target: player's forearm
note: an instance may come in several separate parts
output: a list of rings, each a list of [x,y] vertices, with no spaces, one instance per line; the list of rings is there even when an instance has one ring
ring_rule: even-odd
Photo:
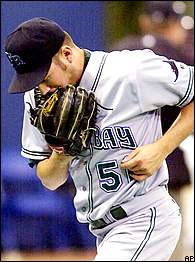
[[[194,121],[193,112],[193,103],[191,103],[182,109],[180,114],[174,123],[160,139],[153,143],[144,145],[137,148],[128,155],[121,163],[121,168],[131,170],[131,175],[135,180],[142,181],[148,177],[154,174],[160,167],[165,158],[189,135],[193,132],[193,125]]]
[[[44,160],[38,163],[37,168],[37,175],[41,181],[44,186],[51,190],[54,190],[64,183],[65,183],[68,177],[68,171],[69,163],[72,158],[71,156],[67,156],[63,154],[59,154],[54,151],[53,152],[49,159]]]
[[[191,103],[182,108],[180,113],[179,115],[172,125],[162,137],[158,141],[161,145],[166,155],[169,155],[174,149],[178,147],[181,142],[193,132],[194,122],[194,102],[191,102]]]

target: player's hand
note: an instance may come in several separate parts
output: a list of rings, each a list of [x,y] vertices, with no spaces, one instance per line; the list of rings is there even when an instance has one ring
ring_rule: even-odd
[[[121,162],[121,168],[129,170],[129,174],[136,180],[138,181],[142,181],[154,174],[160,167],[162,163],[166,156],[162,149],[162,148],[159,143],[156,142],[156,143],[145,145],[137,148],[128,155]]]

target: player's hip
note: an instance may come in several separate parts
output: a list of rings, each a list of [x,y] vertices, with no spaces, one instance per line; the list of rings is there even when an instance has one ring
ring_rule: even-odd
[[[176,212],[179,212],[179,208],[177,204],[171,197],[165,188],[166,187],[159,187],[144,195],[134,197],[131,201],[123,203],[112,208],[101,218],[91,222],[90,225],[90,229],[95,232],[96,235],[98,231],[101,232],[106,231],[115,226],[128,220],[131,220],[142,215],[145,216],[149,212],[155,213],[158,209],[158,214],[163,217],[170,216]]]
[[[104,260],[105,261],[167,261],[170,257],[178,241],[181,228],[181,216],[177,205],[173,201],[173,206],[170,198],[170,202],[166,201],[162,204],[147,208],[143,211],[140,211],[135,215],[114,223],[116,225],[109,229],[105,227],[105,231],[97,234],[97,255],[95,260],[100,261]],[[111,250],[111,252],[104,252],[107,250]]]

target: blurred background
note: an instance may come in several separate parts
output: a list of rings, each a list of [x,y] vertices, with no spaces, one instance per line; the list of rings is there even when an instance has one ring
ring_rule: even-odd
[[[157,53],[189,64],[194,66],[194,1],[189,1],[1,1],[1,212],[1,261],[36,261],[40,260],[51,261],[83,261],[92,260],[95,255],[95,238],[88,230],[87,225],[77,222],[73,202],[75,190],[71,177],[67,183],[55,191],[48,190],[42,186],[35,174],[35,169],[28,166],[28,161],[20,156],[21,144],[21,137],[23,114],[23,94],[8,95],[7,88],[12,77],[13,70],[10,66],[4,53],[4,44],[6,36],[20,23],[36,16],[43,16],[54,20],[70,33],[77,45],[92,50],[101,50],[108,51],[126,49],[137,49],[150,48]],[[170,261],[184,261],[186,256],[194,256],[194,207],[193,203],[194,189],[194,135],[192,134],[171,154],[167,160],[170,176],[169,191],[181,207],[183,219],[182,233],[177,247]],[[177,108],[163,107],[162,114],[163,133],[164,133],[179,113]]]

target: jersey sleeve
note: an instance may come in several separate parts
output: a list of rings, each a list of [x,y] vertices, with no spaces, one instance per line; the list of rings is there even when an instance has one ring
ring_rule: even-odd
[[[189,103],[193,99],[194,93],[194,68],[185,64],[181,62],[169,59],[167,57],[158,55],[150,50],[141,50],[140,53],[140,59],[137,65],[136,76],[137,89],[140,106],[142,112],[150,111],[166,105],[182,107]]]
[[[24,96],[24,115],[23,119],[22,138],[22,144],[21,155],[26,158],[31,159],[38,160],[42,160],[49,157],[51,154],[51,150],[45,140],[44,135],[40,133],[38,129],[31,124],[30,119],[30,113],[29,111],[30,107],[28,103],[30,103],[34,109],[35,105],[34,96],[34,90],[30,90],[30,91],[25,93]]]

